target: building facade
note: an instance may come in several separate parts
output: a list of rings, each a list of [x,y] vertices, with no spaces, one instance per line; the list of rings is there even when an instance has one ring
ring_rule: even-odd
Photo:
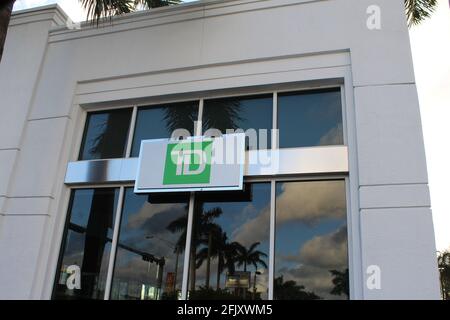
[[[233,297],[247,299],[439,299],[439,283],[422,131],[408,34],[402,0],[227,0],[223,1],[203,1],[130,14],[96,27],[89,24],[73,25],[57,5],[15,12],[12,17],[0,70],[0,299],[184,299]],[[275,151],[279,156],[278,167],[269,169],[259,162],[245,164],[243,190],[186,193],[137,194],[133,191],[141,140],[169,138],[176,129],[185,129],[192,135],[205,135],[208,130],[243,130],[248,134],[247,159]]]

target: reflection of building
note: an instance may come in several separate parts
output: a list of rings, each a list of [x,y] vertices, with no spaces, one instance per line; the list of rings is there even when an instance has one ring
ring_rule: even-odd
[[[173,272],[168,272],[166,275],[165,288],[166,292],[168,292],[170,293],[174,291],[175,283],[175,273]]]
[[[228,273],[227,275],[225,287],[228,288],[243,288],[248,289],[250,286],[250,272],[235,272],[231,274]]]
[[[406,24],[403,17],[402,1],[376,0],[386,13],[381,31],[366,29],[366,9],[374,0],[285,1],[267,0],[199,2],[124,16],[102,28],[84,24],[80,30],[67,30],[65,13],[55,5],[14,13],[0,69],[0,133],[0,266],[0,298],[100,298],[127,299],[223,296],[226,273],[265,271],[257,277],[261,298],[294,297],[298,299],[333,298],[384,299],[399,298],[439,298],[439,289],[421,125]],[[140,140],[166,138],[179,127],[200,135],[210,129],[279,130],[279,136],[268,134],[256,144],[248,143],[248,159],[279,152],[279,168],[247,163],[244,175],[245,191],[229,193],[168,194],[165,199],[133,193]],[[57,282],[60,268],[77,261],[81,269],[81,290],[66,294],[67,288]],[[87,232],[77,232],[68,227],[78,225]],[[372,288],[366,287],[368,276],[375,282]],[[188,211],[194,216],[188,228]]]

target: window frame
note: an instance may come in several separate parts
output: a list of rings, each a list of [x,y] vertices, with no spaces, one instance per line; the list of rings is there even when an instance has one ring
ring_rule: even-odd
[[[107,268],[106,279],[108,279],[111,261],[114,239],[116,235],[116,230],[117,216],[119,205],[122,206],[121,202],[123,198],[121,191],[122,186],[110,184],[106,185],[81,186],[69,189],[69,196],[68,203],[66,207],[65,217],[63,231],[61,240],[58,247],[58,256],[56,268],[61,267],[64,256],[65,247],[67,243],[67,236],[69,232],[69,227],[72,216],[72,208],[73,210],[75,191],[78,190],[106,189],[115,189],[119,190],[117,197],[116,209],[114,213],[114,223],[113,234],[110,251],[110,255]],[[60,271],[56,269],[54,275],[51,294],[50,299],[55,301],[56,297],[57,282],[59,279]],[[105,287],[105,297],[107,292],[110,288],[108,286],[108,280],[106,280]]]
[[[276,184],[279,182],[296,182],[319,181],[330,181],[334,180],[343,181],[345,185],[347,227],[351,223],[350,197],[348,187],[348,175],[344,174],[329,174],[331,175],[311,176],[294,175],[273,177],[252,177],[244,178],[244,183],[270,183],[271,187],[270,194],[270,215],[269,238],[268,273],[269,277],[268,282],[268,300],[273,300],[274,294],[274,289],[273,285],[275,272],[276,211]],[[125,189],[133,186],[132,182],[128,184],[94,185],[86,186],[79,186],[71,188],[71,194],[64,227],[63,241],[61,242],[59,256],[57,265],[59,266],[62,260],[62,250],[64,247],[68,230],[68,224],[70,221],[70,217],[69,213],[72,207],[73,190],[82,189],[107,188],[119,188],[119,193],[116,208],[113,234],[107,273],[106,279],[104,299],[109,301],[111,292],[117,248],[125,196]],[[350,235],[350,226],[347,229],[347,244],[349,264],[349,273],[351,277],[352,264],[350,262],[351,247],[352,247]],[[52,300],[54,297],[57,279],[55,274],[52,295]],[[186,244],[191,243],[192,235],[188,230]],[[187,286],[182,288],[182,297],[187,297]],[[187,269],[182,272],[182,282],[189,277],[185,273]],[[194,199],[189,202],[189,209],[195,205],[195,194]],[[189,262],[190,255],[185,255],[184,259],[184,263]]]
[[[139,111],[142,110],[156,108],[160,107],[164,107],[164,105],[171,105],[180,103],[187,103],[191,102],[193,103],[198,102],[197,109],[197,122],[201,120],[200,113],[201,104],[200,101],[202,99],[187,99],[183,100],[170,100],[148,104],[138,104],[133,106],[133,111],[130,124],[130,129],[126,147],[127,151],[124,158],[134,158],[131,155],[133,149],[133,145],[135,134]],[[193,125],[195,131],[196,130],[195,125],[195,121]]]
[[[80,155],[88,113],[103,112],[117,109],[132,108],[132,113],[130,121],[126,146],[125,159],[130,157],[135,131],[138,109],[165,104],[192,101],[198,101],[198,125],[195,131],[195,135],[202,135],[203,106],[205,100],[235,97],[258,96],[272,93],[272,125],[271,150],[278,150],[278,94],[283,93],[305,92],[323,89],[339,89],[341,97],[341,108],[343,132],[343,146],[349,146],[349,134],[354,139],[354,129],[349,133],[347,117],[354,117],[354,111],[347,110],[352,103],[351,97],[347,96],[351,88],[337,80],[335,84],[304,86],[298,85],[272,86],[268,89],[251,89],[241,92],[237,89],[228,89],[218,93],[208,93],[200,95],[189,96],[185,98],[159,98],[149,103],[124,104],[120,105],[105,107],[105,104],[87,107],[81,107],[82,111],[78,120],[82,129],[74,145],[76,156]],[[353,269],[359,264],[353,261],[353,255],[356,249],[354,242],[353,229],[358,227],[351,225],[356,221],[351,212],[355,209],[355,198],[352,189],[355,176],[350,180],[350,171],[355,169],[350,162],[355,160],[349,156],[349,172],[340,174],[307,175],[295,174],[285,176],[259,177],[244,177],[244,183],[261,182],[271,182],[269,263],[268,300],[273,300],[273,290],[275,255],[275,239],[276,183],[283,181],[311,181],[334,180],[344,180],[346,193],[347,226],[350,292],[350,300],[359,292],[353,292],[360,288],[354,288],[354,277],[360,273]],[[63,229],[59,246],[57,267],[60,263],[61,254],[67,233],[69,220],[67,214],[71,208],[72,191],[76,189],[103,188],[119,188],[119,196],[116,209],[113,239],[110,254],[104,300],[109,300],[116,252],[125,192],[125,188],[133,187],[134,183],[125,183],[91,184],[75,185],[68,187],[69,195],[64,202],[65,215]],[[56,286],[56,275],[59,273],[52,270],[54,277],[51,289]],[[184,265],[189,266],[189,255],[185,255]],[[194,205],[195,196],[191,196],[190,207]],[[189,235],[189,229],[186,244],[190,243],[192,235]],[[188,280],[183,270],[183,282]],[[183,288],[184,298],[186,297],[187,290]],[[55,290],[51,290],[51,297],[53,298]],[[95,161],[108,159],[84,160],[87,161]],[[355,229],[357,235],[360,229]]]
[[[134,108],[129,106],[127,107],[121,107],[104,109],[86,112],[85,113],[83,119],[84,125],[83,123],[83,128],[80,140],[78,147],[77,161],[92,161],[110,159],[118,159],[126,157],[127,152],[128,148],[131,129],[131,125],[136,121],[133,120]],[[128,129],[127,136],[122,152],[122,157],[107,158],[89,159],[82,159],[84,151],[84,147],[86,142],[88,127],[88,122],[90,116],[92,115],[106,113],[117,110],[125,110],[127,109],[131,109],[130,119],[128,123]]]
[[[272,185],[271,194],[272,197],[271,202],[271,208],[270,213],[271,219],[270,223],[271,233],[270,238],[271,242],[270,259],[271,257],[270,264],[269,283],[271,286],[271,291],[269,291],[271,295],[271,300],[275,300],[274,297],[275,264],[276,250],[276,214],[277,216],[276,207],[276,198],[277,188],[276,190],[277,183],[292,182],[313,182],[320,181],[324,182],[331,181],[342,181],[344,184],[346,210],[347,242],[347,264],[349,272],[349,295],[347,301],[352,299],[353,289],[351,285],[352,273],[353,267],[351,263],[351,249],[353,244],[350,243],[351,239],[351,229],[350,225],[351,213],[348,175],[332,175],[299,177],[294,175],[295,176],[284,177],[271,179],[271,187]]]
[[[286,88],[282,88],[277,90],[271,89],[263,89],[252,91],[236,93],[231,90],[225,93],[218,93],[206,94],[193,97],[171,99],[163,98],[147,103],[143,103],[128,105],[123,105],[111,107],[95,107],[84,109],[82,120],[83,128],[80,141],[76,146],[78,153],[77,159],[81,153],[84,140],[84,133],[86,130],[88,115],[94,113],[98,113],[121,109],[132,108],[132,113],[129,126],[127,141],[125,147],[125,154],[124,158],[130,158],[135,133],[138,109],[142,109],[160,106],[164,104],[174,104],[184,102],[194,102],[198,101],[197,123],[202,123],[203,117],[204,102],[207,100],[212,100],[226,98],[241,98],[255,96],[272,95],[272,106],[271,149],[278,149],[279,142],[277,130],[279,129],[278,122],[278,94],[292,93],[334,89],[339,89],[341,98],[341,109],[343,129],[343,147],[348,145],[346,125],[344,90],[343,84],[331,84],[333,85],[315,86],[294,86]],[[77,160],[79,161],[86,161],[107,160],[102,158],[93,160]],[[201,135],[201,125],[200,130],[196,130],[195,135]],[[308,148],[319,147],[325,146],[308,146]]]
[[[279,130],[278,113],[279,109],[278,102],[279,95],[294,95],[298,94],[307,93],[331,92],[334,90],[338,91],[340,95],[341,114],[342,124],[342,135],[343,143],[334,145],[320,145],[306,146],[284,147],[280,149],[297,148],[315,148],[331,146],[348,146],[347,134],[346,125],[346,110],[345,106],[344,93],[344,86],[343,85],[339,86],[326,86],[322,87],[297,90],[282,90],[276,91],[276,97],[273,98],[277,100],[274,103],[274,118],[276,115],[276,123],[274,122],[273,128],[277,131],[277,135]],[[277,148],[279,148],[279,136],[276,141],[277,141]]]

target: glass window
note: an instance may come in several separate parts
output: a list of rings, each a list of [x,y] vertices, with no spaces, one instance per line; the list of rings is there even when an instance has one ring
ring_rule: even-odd
[[[309,91],[283,94],[278,94],[278,114],[279,148],[303,147],[332,145],[343,145],[342,109],[340,89],[328,89],[324,90]]]
[[[349,289],[346,208],[345,181],[338,181],[279,182],[276,186],[276,229],[274,298],[281,300],[343,299],[349,299]]]
[[[121,158],[125,156],[126,146],[132,110],[130,107],[126,109],[121,109],[99,112],[88,113],[83,140],[79,157],[79,160],[108,159],[109,158]]]
[[[120,228],[111,293],[111,299],[157,300],[166,299],[176,299],[181,297],[181,290],[186,232],[189,194],[170,194],[136,195],[131,187],[126,189]]]
[[[57,299],[104,299],[104,294],[114,226],[114,219],[118,197],[118,189],[112,188],[102,188],[98,189],[84,189],[74,190],[71,197],[66,230],[56,277],[55,287],[53,297]]]
[[[273,109],[273,95],[237,97],[205,100],[203,114],[203,134],[209,129],[217,129],[223,134],[227,133],[227,129],[237,130],[242,129],[246,134],[247,138],[246,147],[251,150],[260,149],[270,149],[271,145],[271,139],[270,135],[272,127]]]
[[[189,299],[252,299],[256,300],[267,299],[268,278],[270,207],[270,183],[257,183],[253,184],[245,184],[245,191],[227,192],[208,192],[196,194],[194,214],[193,236],[191,252],[191,265],[189,275]]]
[[[190,135],[194,135],[194,122],[197,121],[198,109],[199,101],[193,101],[191,102],[186,102],[167,104],[143,108],[139,108],[137,116],[133,142],[131,156],[134,157],[139,157],[140,145],[142,140],[150,139],[169,138],[176,129],[184,129],[189,131]]]

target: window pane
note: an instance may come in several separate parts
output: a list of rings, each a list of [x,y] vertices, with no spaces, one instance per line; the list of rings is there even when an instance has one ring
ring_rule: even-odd
[[[349,294],[347,237],[345,181],[310,181],[308,182],[293,182],[277,183],[276,190],[276,230],[275,263],[274,298],[281,300],[340,299],[348,299]]]
[[[125,154],[132,109],[128,108],[101,112],[89,113],[87,119],[79,160],[107,159],[110,158],[122,158]]]
[[[187,102],[168,104],[157,106],[153,106],[145,108],[139,108],[137,116],[131,155],[133,157],[139,157],[140,145],[142,140],[150,139],[169,138],[176,129],[184,129],[189,131],[190,135],[194,135],[194,122],[197,121],[198,108],[199,102],[197,101],[190,102]]]
[[[339,89],[332,89],[330,90],[321,90],[284,94],[278,95],[278,114],[279,144],[280,148],[302,147],[332,145],[343,145],[343,139],[341,95]]]
[[[203,114],[203,132],[209,129],[218,129],[222,134],[226,133],[227,129],[241,129],[246,132],[247,137],[246,142],[247,149],[267,149],[271,147],[270,132],[272,128],[273,108],[273,95],[265,95],[263,96],[241,97],[214,99],[212,100],[205,100]]]
[[[118,196],[118,189],[110,188],[100,189],[82,189],[73,191],[69,212],[65,239],[57,272],[54,295],[54,299],[103,299],[105,288],[107,271],[110,254],[115,212]]]
[[[165,194],[152,196],[135,194],[132,188],[128,188],[126,191],[120,229],[111,294],[111,299],[126,299],[145,300],[176,299],[181,296],[181,289],[187,220],[189,194],[178,195],[170,194],[168,198]]]
[[[245,191],[227,192],[207,192],[196,195],[194,217],[192,255],[189,279],[189,298],[194,299],[267,299],[268,277],[270,206],[270,183],[259,183],[257,184],[245,184]]]

